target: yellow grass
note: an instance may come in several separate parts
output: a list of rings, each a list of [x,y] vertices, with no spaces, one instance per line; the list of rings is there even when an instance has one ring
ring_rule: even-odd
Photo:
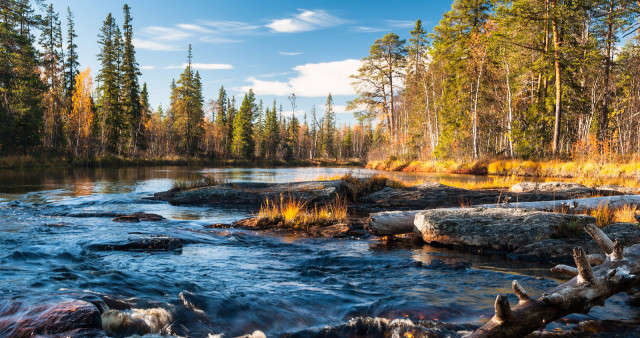
[[[267,199],[260,208],[257,217],[267,220],[275,225],[281,222],[286,226],[291,227],[300,227],[307,228],[313,225],[326,225],[332,223],[344,222],[348,220],[348,204],[346,200],[338,198],[330,204],[318,207],[318,205],[311,210],[307,207],[307,203],[290,196],[286,198],[281,195],[279,200],[274,201]]]
[[[511,176],[509,177],[495,177],[491,180],[477,181],[463,181],[442,179],[437,182],[441,183],[441,184],[453,187],[469,190],[492,189],[507,189],[514,185],[523,181],[522,177]]]
[[[608,203],[601,203],[598,208],[591,211],[590,215],[596,219],[596,225],[602,228],[608,226],[614,222],[614,214],[613,210],[609,207]]]
[[[619,223],[638,223],[638,222],[635,217],[638,211],[636,206],[626,205],[621,208],[615,211],[613,215],[613,221]]]

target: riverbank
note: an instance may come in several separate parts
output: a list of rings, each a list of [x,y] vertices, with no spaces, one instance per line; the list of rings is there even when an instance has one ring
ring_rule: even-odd
[[[78,158],[59,156],[43,156],[21,155],[19,156],[6,156],[0,157],[0,169],[43,168],[71,168],[120,167],[153,166],[205,166],[228,167],[291,167],[306,166],[329,167],[341,167],[346,166],[361,167],[365,163],[357,159],[342,160],[326,159],[311,159],[287,161],[273,160],[249,160],[221,159],[194,157],[186,157],[174,156],[153,158],[145,157],[138,157],[134,158],[110,155],[85,158]]]
[[[614,162],[602,163],[594,161],[563,161],[559,160],[539,161],[512,159],[486,159],[474,161],[439,161],[435,160],[423,161],[406,161],[389,159],[384,161],[369,161],[366,165],[367,169],[408,172],[486,175],[526,177],[542,177],[558,179],[570,179],[586,186],[615,185],[636,188],[640,187],[640,161],[635,160],[626,162]]]

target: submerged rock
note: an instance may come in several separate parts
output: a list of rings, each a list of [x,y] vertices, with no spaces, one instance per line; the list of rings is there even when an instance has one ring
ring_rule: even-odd
[[[155,214],[151,214],[139,212],[127,215],[123,215],[113,218],[112,221],[119,222],[131,222],[135,223],[143,221],[153,221],[151,222],[162,221],[166,219],[159,215]]]
[[[167,251],[182,250],[182,243],[180,239],[169,237],[153,237],[151,238],[138,239],[124,244],[115,243],[101,244],[93,244],[88,246],[89,249],[97,251]]]
[[[429,322],[414,324],[411,320],[405,319],[388,320],[383,318],[358,317],[345,324],[333,327],[326,327],[321,329],[311,330],[306,330],[282,335],[282,337],[289,338],[303,338],[311,337],[318,338],[361,337],[413,337],[417,338],[430,337],[461,337],[463,332],[459,333],[447,328],[442,324],[433,322]]]
[[[103,330],[108,336],[117,337],[126,337],[134,335],[157,334],[171,334],[171,326],[173,319],[171,314],[166,310],[162,308],[140,309],[133,308],[125,311],[113,310],[109,310],[103,313],[101,317]]]
[[[105,337],[102,328],[100,310],[106,308],[103,303],[89,296],[89,300],[71,296],[56,296],[34,299],[26,299],[18,298],[0,302],[0,337],[29,337],[33,336],[78,337]]]

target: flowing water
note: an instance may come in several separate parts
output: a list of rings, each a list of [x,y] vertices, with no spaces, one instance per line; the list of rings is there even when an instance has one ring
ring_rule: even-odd
[[[189,179],[206,171],[229,182],[250,181],[273,182],[301,181],[351,172],[361,176],[371,175],[374,171],[337,168],[256,169],[190,169],[178,167],[146,168],[0,171],[0,302],[10,302],[13,297],[31,298],[68,292],[92,292],[104,297],[111,297],[136,308],[164,308],[173,315],[173,332],[185,336],[205,336],[209,333],[224,333],[230,336],[261,330],[271,336],[303,329],[341,324],[356,316],[438,320],[443,322],[481,324],[493,315],[492,305],[497,293],[510,293],[511,280],[518,279],[531,295],[537,295],[560,282],[548,274],[549,265],[516,261],[500,256],[479,255],[429,247],[390,247],[372,238],[356,239],[316,239],[272,236],[250,231],[204,228],[207,224],[229,222],[250,216],[253,211],[226,207],[173,206],[144,198],[173,187],[174,181]],[[96,244],[121,243],[157,235],[172,236],[182,240],[184,247],[179,251],[150,253],[146,252],[95,251]],[[603,308],[595,308],[589,316],[577,315],[572,319],[596,318],[625,319],[637,318],[640,311],[625,305],[623,296],[616,296]],[[106,212],[142,212],[160,214],[167,220],[159,222],[119,223],[108,217],[93,217]],[[487,179],[459,176],[455,179]],[[511,303],[517,302],[515,296],[509,295]]]

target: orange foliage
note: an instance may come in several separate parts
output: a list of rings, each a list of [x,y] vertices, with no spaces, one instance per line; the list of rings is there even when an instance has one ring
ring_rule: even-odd
[[[85,155],[88,153],[90,133],[94,115],[92,105],[92,79],[89,66],[85,70],[78,74],[72,96],[72,110],[66,115],[66,124],[70,147],[72,147],[76,156],[81,155]]]

